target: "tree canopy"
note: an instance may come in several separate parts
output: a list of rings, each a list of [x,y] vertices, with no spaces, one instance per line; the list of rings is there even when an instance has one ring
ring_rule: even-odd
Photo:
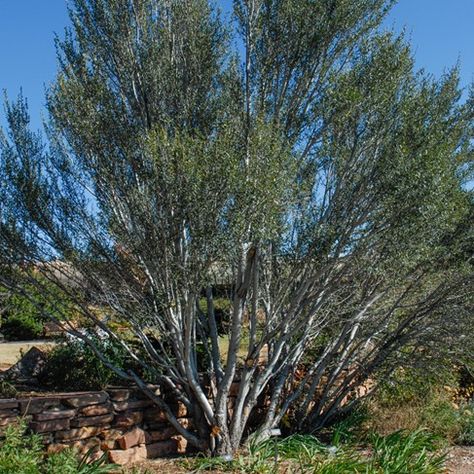
[[[59,71],[47,94],[48,118],[43,135],[30,130],[27,103],[23,97],[5,105],[9,127],[0,138],[0,217],[1,285],[23,295],[33,285],[44,290],[45,298],[58,298],[43,285],[46,277],[66,294],[82,317],[88,318],[120,344],[148,375],[112,364],[93,341],[75,330],[64,314],[60,323],[83,340],[123,378],[135,382],[166,412],[169,420],[195,446],[221,454],[232,453],[251,431],[264,438],[286,417],[294,419],[294,430],[317,430],[352,406],[354,390],[370,377],[388,377],[396,367],[457,349],[456,341],[470,329],[472,314],[472,192],[468,190],[472,160],[474,95],[462,100],[457,67],[438,79],[416,70],[406,37],[383,31],[380,25],[393,2],[385,0],[235,0],[233,17],[227,18],[208,0],[72,0],[70,10],[72,26],[57,43]],[[152,391],[146,383],[158,383],[188,407],[197,422],[195,430],[182,427],[172,413],[166,398]],[[214,306],[217,288],[225,286],[230,304],[225,352]],[[134,341],[125,339],[90,306],[103,308],[130,328]],[[261,421],[251,424],[257,401],[264,396],[268,407]],[[232,410],[227,403],[233,381],[240,383]]]

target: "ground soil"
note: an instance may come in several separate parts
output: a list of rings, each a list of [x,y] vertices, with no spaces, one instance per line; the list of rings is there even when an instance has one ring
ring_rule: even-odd
[[[193,471],[186,467],[186,463],[184,458],[166,459],[149,460],[134,466],[134,470],[124,471],[124,474],[188,474]],[[474,474],[474,447],[462,447],[458,446],[450,449],[447,456],[446,469],[446,474]],[[287,466],[282,466],[278,474],[292,474],[291,467]],[[206,471],[207,474],[222,474],[222,471]]]
[[[129,468],[131,469],[120,472],[120,474],[189,474],[194,472],[191,467],[187,468],[185,458],[179,458],[175,459],[165,459],[147,460]],[[287,463],[280,465],[280,469],[273,474],[293,474],[293,470],[289,467]],[[222,474],[226,473],[229,474],[229,471],[214,470],[210,471],[205,470],[205,474]],[[237,470],[234,474],[238,474]]]
[[[5,370],[9,368],[19,360],[21,352],[26,353],[30,348],[35,346],[40,349],[44,349],[46,347],[50,347],[56,344],[56,342],[39,340],[37,341],[6,342],[0,343],[0,370]]]
[[[446,464],[447,470],[446,472],[450,474],[474,474],[474,447],[460,447],[453,447],[448,454],[447,462]]]

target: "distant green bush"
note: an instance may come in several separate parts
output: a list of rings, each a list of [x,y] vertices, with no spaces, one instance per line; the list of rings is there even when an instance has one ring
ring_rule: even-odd
[[[382,384],[375,398],[370,405],[371,413],[369,422],[371,428],[384,434],[403,429],[415,430],[419,428],[425,429],[443,439],[445,443],[474,444],[474,408],[470,386],[466,387],[459,382],[466,382],[459,379],[462,370],[455,370],[451,368],[450,374],[441,374],[437,377],[424,377],[420,371],[412,369],[405,369],[398,372],[395,379],[389,384]]]
[[[227,298],[215,298],[213,301],[214,311],[218,333],[221,335],[227,334],[229,330],[230,315],[232,307],[232,303],[231,299]],[[207,301],[205,298],[201,298],[199,302],[199,307],[202,312],[207,313]]]
[[[32,286],[26,288],[26,293],[29,297],[17,294],[9,294],[3,290],[2,305],[3,314],[1,323],[1,331],[7,340],[15,341],[20,340],[36,339],[44,335],[44,324],[49,321],[51,316],[59,320],[68,319],[73,313],[73,305],[64,293],[56,286],[45,280],[41,280],[42,287]]]
[[[77,338],[70,339],[65,343],[59,345],[52,349],[47,358],[43,369],[38,378],[41,385],[50,389],[66,391],[95,390],[103,389],[108,385],[118,381],[117,375],[109,368],[99,360],[90,347]],[[121,346],[107,338],[103,338],[96,335],[89,335],[89,337],[111,362],[118,367],[124,366],[127,360],[127,356]]]
[[[15,313],[7,317],[2,326],[2,332],[7,340],[14,341],[37,339],[43,335],[44,329],[44,321],[28,313],[15,312]]]

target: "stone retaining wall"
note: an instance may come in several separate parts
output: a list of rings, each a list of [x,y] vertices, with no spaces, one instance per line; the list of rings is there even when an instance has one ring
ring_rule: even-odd
[[[91,450],[95,459],[107,452],[111,462],[122,464],[173,454],[186,453],[187,443],[166,420],[165,415],[137,390],[128,388],[112,388],[105,391],[56,394],[49,396],[40,396],[18,399],[0,399],[0,434],[3,434],[5,427],[13,423],[18,423],[19,416],[27,421],[32,431],[42,435],[47,452],[56,452],[69,447],[73,447],[84,453]],[[183,427],[191,428],[192,420],[188,417],[185,406],[177,402],[173,409]]]

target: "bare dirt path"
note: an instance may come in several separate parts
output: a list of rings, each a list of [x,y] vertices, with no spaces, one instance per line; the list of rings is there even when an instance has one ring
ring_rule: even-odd
[[[447,468],[447,473],[452,474],[474,474],[474,447],[468,446],[456,446],[451,449],[448,454],[446,466]]]
[[[54,346],[56,343],[52,341],[40,340],[36,340],[34,341],[29,341],[7,342],[0,343],[0,370],[6,370],[18,361],[22,352],[25,353],[32,347],[36,346],[37,348],[42,349]]]

